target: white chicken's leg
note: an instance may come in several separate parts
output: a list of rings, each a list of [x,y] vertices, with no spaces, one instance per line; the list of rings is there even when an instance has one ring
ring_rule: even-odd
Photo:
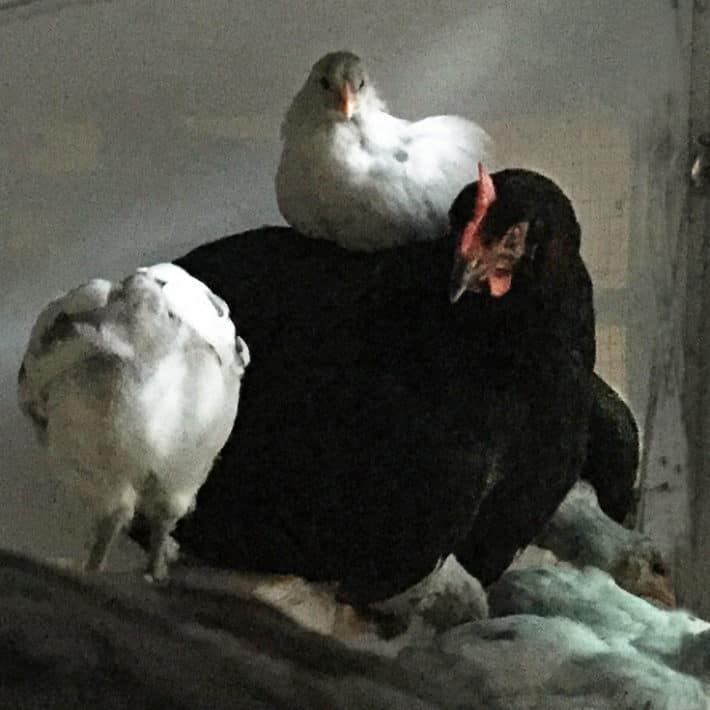
[[[89,557],[85,566],[85,570],[89,572],[102,570],[105,566],[106,560],[111,547],[118,533],[122,529],[128,525],[133,517],[133,509],[123,506],[118,508],[99,520],[96,527],[95,541],[91,549]]]
[[[148,565],[146,573],[147,577],[155,581],[162,581],[167,578],[169,565],[178,557],[179,546],[171,534],[174,530],[178,522],[194,505],[196,491],[168,496],[163,492],[152,491],[154,496],[149,517],[151,530]]]
[[[171,535],[180,517],[167,517],[151,521],[150,547],[147,574],[153,581],[164,581],[168,575],[168,566],[176,557],[176,543]]]

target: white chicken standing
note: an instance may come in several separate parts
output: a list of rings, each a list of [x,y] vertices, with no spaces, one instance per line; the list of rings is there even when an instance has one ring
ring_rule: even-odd
[[[96,513],[97,527],[86,570],[102,569],[117,533],[130,523],[137,509],[148,518],[151,528],[148,573],[155,580],[165,579],[176,545],[171,534],[178,520],[194,506],[195,496],[232,429],[237,412],[241,380],[250,359],[247,343],[238,337],[226,303],[201,282],[176,265],[167,263],[139,269],[119,284],[96,278],[49,304],[37,318],[19,374],[18,393],[20,408],[32,421],[41,442],[46,445],[58,469],[57,474],[90,501]]]
[[[288,109],[282,127],[283,150],[276,178],[276,192],[280,211],[290,225],[305,235],[334,241],[344,248],[356,250],[376,250],[412,241],[438,238],[447,230],[449,206],[463,186],[470,182],[472,168],[477,162],[492,163],[492,141],[479,126],[459,116],[435,116],[412,122],[390,115],[376,91],[360,58],[351,52],[341,51],[325,55],[313,67],[308,78]]]

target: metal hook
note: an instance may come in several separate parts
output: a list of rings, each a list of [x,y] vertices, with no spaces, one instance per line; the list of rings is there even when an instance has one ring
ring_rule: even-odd
[[[697,141],[700,146],[700,150],[694,160],[691,169],[691,180],[696,189],[702,190],[710,186],[710,133],[704,133],[699,136]]]

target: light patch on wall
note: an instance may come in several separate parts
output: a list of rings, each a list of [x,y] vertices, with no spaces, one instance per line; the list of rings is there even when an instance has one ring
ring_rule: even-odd
[[[279,115],[268,113],[262,114],[255,113],[233,116],[182,116],[182,123],[187,129],[196,134],[209,136],[220,139],[233,140],[272,140],[278,138],[282,119]]]
[[[66,175],[87,175],[93,173],[97,167],[100,132],[95,122],[71,122],[48,120],[39,121],[30,119],[21,125],[19,139],[20,143],[15,152],[15,159],[21,172],[27,175],[50,177]]]
[[[630,130],[617,115],[594,106],[585,111],[507,117],[504,122],[490,124],[486,126],[499,141],[504,165],[526,167],[540,171],[555,180],[571,199],[582,227],[582,252],[593,279],[595,289],[619,289],[627,286],[630,224],[632,146]]]
[[[597,349],[596,372],[622,396],[627,396],[628,386],[626,360],[626,338],[627,332],[625,327],[616,325],[598,324],[596,330]]]

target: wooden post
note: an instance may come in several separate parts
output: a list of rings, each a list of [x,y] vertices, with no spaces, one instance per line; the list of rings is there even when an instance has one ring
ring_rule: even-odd
[[[677,580],[680,600],[705,618],[710,618],[710,183],[700,189],[690,189],[688,194],[687,217],[688,252],[684,349],[686,365],[684,413],[688,431],[690,478],[690,548],[680,556]],[[710,131],[710,2],[697,0],[694,4],[691,49],[689,135],[690,152],[688,170],[700,147],[697,140],[700,135]]]

